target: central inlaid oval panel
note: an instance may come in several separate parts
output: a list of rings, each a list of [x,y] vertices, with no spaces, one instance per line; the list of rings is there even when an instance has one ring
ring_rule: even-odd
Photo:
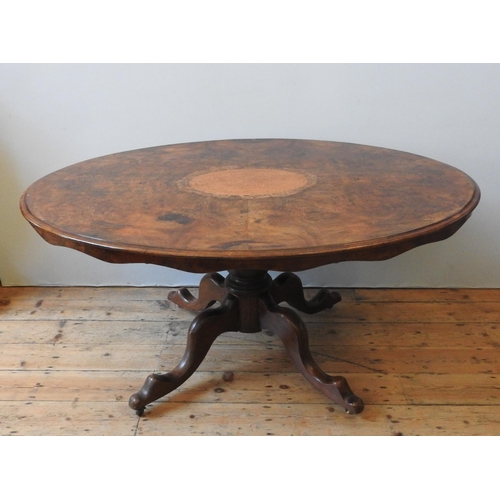
[[[227,169],[195,173],[182,180],[180,186],[201,194],[219,197],[231,197],[256,198],[286,196],[297,193],[316,182],[315,176],[305,174],[290,170],[267,168],[231,168]]]

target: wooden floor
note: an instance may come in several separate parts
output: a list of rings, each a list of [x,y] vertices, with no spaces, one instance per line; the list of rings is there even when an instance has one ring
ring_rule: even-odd
[[[295,369],[279,339],[267,331],[256,334],[227,333],[218,338],[199,370],[178,390],[149,406],[141,419],[128,406],[128,397],[141,387],[148,373],[169,370],[178,362],[185,348],[186,330],[193,315],[167,301],[167,288],[0,287],[0,435],[247,435],[303,435],[316,436],[339,435],[500,435],[500,290],[414,289],[338,289],[344,299],[331,310],[303,317],[310,332],[310,346],[316,360],[327,373],[346,376],[352,388],[365,402],[365,411],[352,416],[311,387]]]

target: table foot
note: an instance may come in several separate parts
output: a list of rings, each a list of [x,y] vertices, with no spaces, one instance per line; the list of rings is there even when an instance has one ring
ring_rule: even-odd
[[[363,401],[353,393],[344,377],[328,375],[318,366],[312,357],[309,347],[307,329],[298,314],[291,310],[279,306],[266,296],[262,302],[260,314],[262,327],[271,331],[280,337],[298,369],[302,374],[315,388],[346,409],[347,412],[353,414],[360,413],[364,407]]]
[[[308,313],[314,313],[329,307],[340,300],[338,294],[326,292],[318,295],[310,301],[306,301],[303,295],[300,279],[291,273],[284,273],[273,281],[266,271],[229,271],[228,277],[224,281],[218,273],[207,274],[200,285],[199,299],[195,299],[188,291],[172,292],[171,297],[179,306],[194,310],[204,307],[211,301],[217,300],[223,303],[218,307],[201,311],[194,319],[189,329],[186,348],[182,359],[174,369],[164,374],[150,374],[141,389],[130,397],[129,405],[140,417],[143,413],[146,405],[173,391],[188,379],[200,365],[217,337],[224,332],[237,331],[252,334],[266,328],[280,337],[298,369],[309,382],[317,389],[351,413],[360,413],[364,406],[363,401],[352,392],[345,378],[338,376],[331,376],[322,371],[312,357],[309,347],[307,328],[295,310],[279,306],[276,301],[287,301],[291,306]],[[223,290],[226,298],[221,298]]]
[[[312,300],[306,300],[304,295],[302,282],[296,274],[292,273],[282,273],[273,280],[269,291],[276,303],[286,302],[291,306],[300,311],[309,314],[313,314],[332,307],[341,300],[341,296],[336,292],[330,292],[326,290],[320,290]]]
[[[173,391],[187,380],[199,366],[208,352],[212,344],[220,334],[229,331],[237,331],[239,326],[239,314],[236,299],[229,295],[222,305],[215,309],[208,309],[199,313],[189,328],[186,349],[182,359],[174,369],[164,374],[149,374],[141,390],[131,396],[129,400],[129,406],[141,415],[146,405]]]
[[[211,273],[206,275],[201,279],[197,298],[190,293],[187,288],[182,288],[177,291],[173,291],[169,293],[168,298],[175,304],[184,309],[195,311],[200,311],[212,305],[217,301],[222,303],[227,294],[226,288],[224,284],[225,280],[219,273]]]

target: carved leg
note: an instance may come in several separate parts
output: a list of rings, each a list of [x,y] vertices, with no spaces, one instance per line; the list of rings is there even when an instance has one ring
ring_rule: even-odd
[[[225,280],[219,273],[212,273],[211,274],[207,274],[201,279],[199,287],[198,298],[196,298],[185,288],[171,292],[168,296],[169,300],[170,300],[181,308],[196,311],[200,311],[212,305],[217,301],[222,303],[227,294],[227,290],[224,284]]]
[[[308,333],[304,324],[299,316],[294,311],[279,306],[268,296],[262,297],[260,315],[262,327],[271,330],[280,337],[293,360],[297,368],[312,385],[331,399],[345,408],[350,414],[359,413],[364,409],[364,402],[352,392],[345,378],[338,376],[333,377],[323,372],[313,359],[308,344]]]
[[[208,309],[200,313],[193,321],[188,332],[187,346],[184,354],[178,365],[172,370],[165,374],[152,374],[148,376],[141,390],[131,396],[128,405],[141,416],[146,405],[158,399],[174,390],[187,380],[195,371],[204,359],[212,344],[219,335],[228,331],[237,331],[239,326],[239,315],[237,298],[229,294],[227,298],[221,306],[215,309]]]
[[[330,292],[326,290],[320,290],[313,299],[307,301],[304,296],[302,283],[299,277],[292,273],[282,273],[272,281],[270,292],[276,303],[286,302],[291,306],[300,311],[308,314],[312,314],[333,307],[333,305],[341,300],[340,295],[336,292]]]

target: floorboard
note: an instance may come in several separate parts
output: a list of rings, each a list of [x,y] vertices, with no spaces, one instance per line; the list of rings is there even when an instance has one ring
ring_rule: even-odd
[[[180,388],[149,406],[141,419],[128,406],[128,397],[141,387],[149,372],[170,370],[185,352],[186,332],[193,315],[166,300],[171,289],[158,287],[0,287],[0,435],[30,436],[160,436],[268,436],[419,436],[499,436],[500,428],[500,290],[480,289],[340,289],[343,300],[331,310],[309,316],[301,314],[309,330],[311,351],[319,365],[331,375],[346,375],[353,390],[365,401],[365,411],[352,416],[311,387],[295,369],[280,340],[268,330],[254,334],[227,332],[218,338],[197,372]],[[317,290],[310,289],[305,292],[311,297]]]

